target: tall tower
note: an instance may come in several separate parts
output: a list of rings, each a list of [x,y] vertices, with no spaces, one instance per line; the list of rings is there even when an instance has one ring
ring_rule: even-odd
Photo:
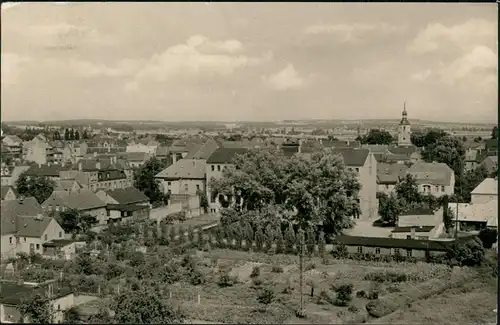
[[[405,101],[404,106],[404,108],[402,114],[402,118],[399,125],[398,136],[398,146],[410,146],[412,145],[411,140],[411,125],[407,118],[406,103]]]

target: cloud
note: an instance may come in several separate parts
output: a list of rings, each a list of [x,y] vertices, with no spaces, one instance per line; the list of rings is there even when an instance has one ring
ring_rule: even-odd
[[[452,62],[449,66],[445,66],[441,71],[442,81],[447,84],[452,85],[474,73],[485,74],[491,76],[496,75],[497,71],[498,57],[491,48],[484,46],[477,46],[470,52]]]
[[[433,73],[431,69],[426,69],[426,70],[419,72],[416,73],[411,76],[412,79],[421,82],[426,80],[433,75]]]
[[[103,76],[108,77],[123,77],[132,76],[136,74],[141,68],[141,61],[128,59],[123,59],[118,62],[115,66],[109,67],[103,64],[98,64],[87,61],[77,60],[72,60],[67,63],[70,69],[76,74],[82,77],[90,78],[95,77]]]
[[[270,88],[274,90],[282,91],[290,89],[298,89],[304,87],[306,84],[306,80],[301,77],[298,73],[295,68],[292,64],[288,64],[284,69],[273,75],[267,76],[263,78],[266,85]]]
[[[353,24],[335,24],[331,25],[325,24],[314,25],[307,27],[304,31],[305,34],[311,34],[315,35],[322,34],[327,34],[335,36],[340,42],[357,42],[362,40],[368,36],[377,33],[390,34],[400,32],[405,30],[406,26],[397,26],[384,23],[376,24],[355,23]]]
[[[16,82],[21,68],[23,63],[29,62],[30,60],[27,56],[22,56],[12,53],[1,53],[1,84],[12,84]]]
[[[451,26],[446,26],[439,23],[429,24],[424,30],[420,31],[412,42],[408,46],[408,51],[419,54],[433,52],[451,45],[457,46],[465,50],[469,50],[479,44],[483,44],[497,40],[497,23],[480,19],[470,19],[464,23]]]
[[[134,79],[127,86],[128,89],[136,88],[143,82],[147,81],[164,82],[176,77],[213,76],[228,76],[233,74],[237,70],[245,67],[256,66],[268,61],[272,58],[272,53],[268,53],[261,57],[251,57],[237,52],[242,52],[243,46],[238,40],[212,41],[206,37],[198,35],[190,37],[185,43],[167,48],[163,53],[153,55],[137,73]]]

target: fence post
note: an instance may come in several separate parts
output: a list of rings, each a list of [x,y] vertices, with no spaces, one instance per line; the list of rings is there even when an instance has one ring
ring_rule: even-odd
[[[173,292],[169,291],[169,298],[172,299],[172,293]]]
[[[198,288],[197,300],[197,304],[200,305],[201,301],[200,291]]]

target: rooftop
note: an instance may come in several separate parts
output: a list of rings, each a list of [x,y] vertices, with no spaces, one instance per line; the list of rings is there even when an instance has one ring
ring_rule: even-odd
[[[231,163],[235,156],[239,154],[243,154],[249,151],[245,148],[217,148],[207,160],[207,163],[212,164],[224,164]]]
[[[159,173],[155,176],[156,178],[171,179],[205,179],[206,167],[206,161],[199,159],[181,159],[176,162]]]
[[[473,195],[479,195],[483,194],[494,195],[498,195],[498,180],[495,178],[486,178],[470,193]]]

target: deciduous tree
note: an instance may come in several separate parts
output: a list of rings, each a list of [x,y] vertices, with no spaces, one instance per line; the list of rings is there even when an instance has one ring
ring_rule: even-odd
[[[390,144],[395,141],[393,137],[388,131],[376,129],[371,129],[366,135],[362,136],[359,137],[359,141],[363,144],[373,144],[386,145]]]
[[[53,191],[55,186],[54,182],[45,177],[39,176],[27,176],[26,171],[20,175],[20,176],[16,182],[16,187],[19,194],[26,197],[30,196],[35,197],[38,203],[42,203],[49,198]]]
[[[165,163],[153,157],[149,160],[141,167],[136,171],[135,176],[134,186],[141,191],[148,197],[149,197],[152,203],[157,202],[163,202],[164,195],[161,191],[158,181],[154,177],[165,168]]]
[[[24,317],[28,317],[31,323],[45,324],[49,324],[53,322],[53,317],[54,311],[51,304],[49,298],[39,293],[30,296],[21,301],[21,303],[18,307],[20,314]]]
[[[464,169],[465,161],[465,150],[462,143],[458,140],[449,136],[439,138],[435,143],[426,146],[422,152],[422,158],[427,162],[432,162],[434,161],[447,164],[455,173],[455,177],[461,176]]]

